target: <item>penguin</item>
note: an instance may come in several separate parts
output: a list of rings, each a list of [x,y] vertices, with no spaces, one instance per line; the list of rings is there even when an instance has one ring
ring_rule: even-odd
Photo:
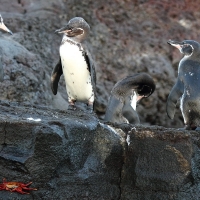
[[[0,13],[0,29],[6,32],[12,34],[10,35],[14,34],[7,28],[3,22],[3,19]],[[3,66],[1,58],[0,59],[0,81],[2,82],[4,78],[4,73]]]
[[[180,108],[184,121],[185,126],[184,129],[189,130],[195,130],[199,129],[200,123],[200,45],[197,41],[191,40],[185,40],[181,42],[169,40],[168,44],[175,47],[179,49],[179,51],[183,54],[183,58],[180,60],[178,68],[178,76],[175,84],[170,92],[167,100],[166,109],[167,115],[172,119],[174,118],[176,105],[178,100],[180,99]]]
[[[155,84],[151,76],[145,73],[137,73],[135,74],[127,77],[117,82],[112,89],[110,97],[106,111],[104,121],[107,122],[118,123],[122,123],[139,124],[140,120],[136,110],[137,103],[143,98],[147,98],[148,97],[154,92],[155,88]]]
[[[51,75],[51,88],[54,95],[57,95],[58,83],[61,75],[63,74],[65,80],[69,106],[68,109],[76,110],[75,102],[82,102],[87,103],[88,107],[87,107],[92,113],[96,94],[96,76],[94,62],[91,57],[91,56],[87,50],[83,45],[83,43],[88,36],[90,31],[90,27],[84,19],[80,17],[77,17],[70,19],[66,26],[62,28],[55,31],[56,33],[63,34],[63,37],[59,48],[60,58]]]
[[[12,36],[13,33],[7,28],[3,22],[3,19],[0,13],[0,29],[11,34]]]

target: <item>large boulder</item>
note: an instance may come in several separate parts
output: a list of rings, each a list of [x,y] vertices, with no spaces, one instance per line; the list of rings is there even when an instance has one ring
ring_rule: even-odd
[[[25,102],[29,102],[33,104],[37,103],[44,104],[50,96],[46,91],[50,89],[47,80],[45,80],[45,71],[40,61],[40,58],[35,54],[29,51],[22,45],[6,36],[0,38],[0,53],[3,71],[4,73],[4,78],[2,82],[0,82],[0,97],[3,101],[7,99],[11,101]]]
[[[94,115],[80,110],[74,111],[63,111],[14,102],[0,101],[0,107],[1,111],[0,116],[0,180],[14,181],[27,183],[33,181],[31,187],[39,189],[36,191],[31,191],[31,195],[24,195],[14,192],[4,191],[0,191],[0,200],[23,199],[124,199],[130,200],[135,199],[158,200],[163,199],[182,200],[199,199],[199,179],[200,175],[199,164],[199,133],[194,131],[184,131],[155,126],[149,127],[145,126],[117,125],[109,125],[101,123]]]
[[[0,191],[0,199],[4,200],[16,198],[27,199],[80,199],[89,198],[96,199],[100,198],[107,199],[118,199],[120,196],[120,176],[123,160],[123,146],[119,135],[112,128],[100,123],[96,117],[80,111],[72,112],[61,112],[57,110],[49,110],[48,108],[23,106],[17,103],[11,103],[3,102],[0,107],[1,110],[0,119],[0,181],[4,178],[8,181],[28,182],[33,181],[32,187],[39,189],[30,193],[32,195],[21,195],[17,193],[11,193],[7,191]]]
[[[194,176],[199,175],[199,170],[197,169],[198,163],[194,161],[194,157],[198,156],[198,151],[194,150],[197,148],[194,141],[196,141],[196,135],[199,139],[198,133],[193,132],[192,134],[186,132],[173,129],[165,129],[162,127],[136,127],[129,132],[126,139],[128,144],[125,162],[123,166],[122,176],[121,191],[122,194],[121,199],[132,199],[165,200],[174,199],[178,200],[184,199],[186,200],[198,198],[198,192],[194,192],[194,188],[199,184],[197,180]]]

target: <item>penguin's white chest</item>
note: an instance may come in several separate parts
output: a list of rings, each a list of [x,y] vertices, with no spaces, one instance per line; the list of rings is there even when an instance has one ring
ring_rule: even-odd
[[[137,101],[137,95],[135,91],[134,90],[131,98],[131,103],[130,104],[132,108],[136,111]]]
[[[82,52],[81,45],[80,47],[75,44],[69,43],[70,42],[65,42],[64,44],[60,46],[60,54],[62,65],[63,72],[66,84],[66,87],[68,95],[69,101],[72,100],[84,101],[83,102],[89,101],[93,102],[94,100],[94,96],[90,73],[87,64],[83,55]]]

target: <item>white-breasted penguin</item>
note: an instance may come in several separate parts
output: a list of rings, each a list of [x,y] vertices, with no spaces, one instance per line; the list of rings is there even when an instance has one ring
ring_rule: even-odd
[[[0,29],[5,31],[6,32],[10,33],[11,34],[13,33],[7,28],[3,22],[3,19],[0,13]]]
[[[180,107],[184,121],[185,129],[190,130],[194,130],[200,127],[200,45],[197,41],[191,40],[185,40],[181,42],[169,40],[167,43],[179,49],[179,51],[185,56],[179,61],[178,72],[178,76],[175,84],[169,94],[167,101],[166,110],[169,118],[173,119],[175,114],[175,110],[177,102],[180,98]]]
[[[155,84],[151,76],[145,73],[137,73],[135,74],[127,77],[117,82],[114,86],[111,92],[111,94],[106,111],[104,121],[108,122],[117,123],[122,123],[139,124],[140,122],[139,117],[136,111],[136,106],[140,99],[150,96],[154,91],[155,89]]]
[[[68,97],[69,107],[75,109],[75,101],[83,102],[87,103],[90,110],[93,110],[93,106],[95,98],[96,88],[96,75],[95,70],[94,63],[90,55],[87,50],[83,46],[82,42],[86,39],[89,34],[90,30],[90,26],[88,24],[83,18],[79,17],[75,17],[68,22],[66,26],[55,32],[63,34],[62,42],[61,42],[59,51],[60,53],[60,59],[58,63],[53,70],[51,77],[51,88],[55,96],[57,94],[58,84],[61,75],[63,74],[65,80]]]
[[[3,22],[3,19],[0,13],[0,29],[11,34],[13,33],[7,28]],[[2,61],[0,56],[0,81],[2,82],[4,78],[4,71]]]

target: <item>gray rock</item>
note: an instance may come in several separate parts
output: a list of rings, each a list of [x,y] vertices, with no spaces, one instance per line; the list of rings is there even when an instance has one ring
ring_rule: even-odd
[[[0,83],[0,99],[4,100],[7,99],[11,101],[15,101],[27,103],[45,105],[50,104],[54,98],[49,86],[49,76],[46,72],[39,57],[35,54],[30,52],[23,46],[14,40],[10,37],[5,36],[1,36],[0,41],[2,71],[3,75],[3,79]]]
[[[170,48],[167,44],[167,40],[172,37],[177,38],[181,37],[187,38],[189,34],[191,38],[198,40],[198,18],[192,17],[188,18],[194,11],[189,14],[184,12],[186,14],[181,13],[180,19],[175,19],[167,14],[163,16],[165,12],[165,6],[161,6],[157,11],[158,1],[153,9],[148,1],[135,3],[127,2],[117,2],[105,0],[100,2],[80,1],[53,1],[53,0],[42,2],[38,0],[32,1],[16,1],[11,4],[5,0],[1,0],[1,13],[7,26],[13,31],[14,35],[9,38],[19,43],[30,53],[36,56],[36,60],[31,63],[26,59],[23,58],[22,52],[20,52],[20,63],[13,63],[16,71],[20,70],[21,61],[23,60],[23,65],[28,66],[37,65],[36,68],[42,70],[43,74],[39,76],[36,71],[32,72],[39,82],[41,77],[43,81],[39,86],[32,80],[44,93],[38,92],[33,96],[33,91],[26,92],[27,98],[21,96],[21,92],[19,87],[20,94],[14,95],[14,87],[6,88],[7,94],[4,91],[3,99],[7,99],[17,101],[25,101],[30,100],[37,104],[49,105],[50,107],[66,109],[67,101],[67,96],[63,77],[59,83],[59,88],[60,96],[53,96],[49,86],[49,77],[53,68],[59,59],[58,50],[61,36],[55,35],[54,31],[65,24],[71,18],[75,16],[81,16],[90,24],[91,28],[90,38],[86,41],[90,51],[97,64],[97,90],[98,98],[94,108],[99,118],[103,119],[108,101],[109,95],[112,88],[115,83],[128,75],[140,72],[147,72],[153,77],[157,85],[156,90],[150,98],[142,100],[137,109],[142,123],[148,125],[159,125],[167,127],[183,127],[183,120],[179,108],[173,121],[167,117],[165,109],[167,97],[175,81],[180,55],[175,50]],[[7,62],[16,62],[16,60],[11,57],[9,61],[4,58],[3,62],[5,75],[4,76],[4,82],[14,71],[7,67]],[[22,76],[20,82],[26,83],[31,80],[19,72],[19,76]],[[189,24],[193,31],[191,33],[189,28],[183,24]],[[15,49],[15,45],[9,47]],[[22,83],[20,87],[25,86]]]
[[[31,191],[31,195],[22,195],[15,192],[11,193],[8,191],[0,191],[0,199],[4,200],[19,199],[133,199],[160,200],[158,199],[186,200],[199,198],[199,179],[200,175],[199,164],[199,133],[194,131],[182,131],[155,126],[150,127],[142,126],[133,127],[127,125],[123,127],[103,124],[94,115],[81,111],[61,111],[44,107],[32,107],[28,104],[12,103],[5,101],[0,101],[0,108],[0,180],[5,178],[9,181],[15,181],[27,183],[33,181],[31,187],[39,189],[36,191]]]
[[[152,127],[147,128],[135,127],[127,136],[128,147],[127,152],[128,157],[125,161],[123,168],[123,178],[121,186],[122,199],[165,199],[191,199],[184,195],[179,195],[184,191],[183,187],[191,187],[194,182],[193,171],[192,165],[193,159],[193,149],[192,138],[189,132],[177,131],[173,129],[165,129],[161,127]],[[178,196],[182,196],[182,198],[178,198]]]
[[[33,181],[32,187],[38,188],[38,191],[32,191],[30,195],[26,195],[26,199],[82,199],[86,198],[99,199],[118,199],[120,195],[120,190],[119,186],[120,180],[119,176],[121,171],[123,159],[123,148],[120,137],[114,130],[105,125],[100,123],[96,117],[90,114],[78,111],[72,112],[61,112],[57,110],[49,110],[48,108],[23,106],[19,104],[3,102],[0,107],[1,111],[0,118],[1,118],[0,125],[1,128],[0,133],[1,142],[0,147],[0,180],[5,178],[9,181],[28,182]],[[1,191],[0,199],[12,199],[23,195],[6,191]]]

